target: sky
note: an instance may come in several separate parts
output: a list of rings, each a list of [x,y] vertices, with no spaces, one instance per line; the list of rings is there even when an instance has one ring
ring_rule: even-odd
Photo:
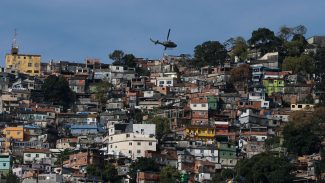
[[[104,63],[111,63],[108,54],[118,49],[142,58],[155,59],[161,58],[164,53],[163,48],[150,42],[149,38],[164,40],[170,27],[171,31],[170,39],[178,44],[177,48],[165,52],[170,55],[187,54],[192,54],[195,46],[209,40],[223,42],[232,37],[241,36],[249,40],[252,31],[262,27],[266,27],[277,32],[282,25],[290,26],[305,25],[308,29],[306,37],[317,35],[325,35],[325,21],[324,0],[192,0],[0,0],[0,65],[4,65],[5,54],[10,52],[15,28],[17,32],[17,42],[21,53],[42,55],[42,62],[47,62],[52,59],[76,62],[84,62],[85,58],[99,58]]]

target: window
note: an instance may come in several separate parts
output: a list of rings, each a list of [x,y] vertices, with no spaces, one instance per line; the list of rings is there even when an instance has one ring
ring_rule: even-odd
[[[133,151],[129,150],[129,154],[132,154],[132,152]]]
[[[17,132],[17,135],[20,135],[21,133],[22,132]]]
[[[298,105],[298,108],[302,108],[302,105]]]
[[[119,70],[119,67],[116,67],[116,70]]]
[[[137,150],[137,153],[140,154],[141,152],[141,150]]]
[[[206,104],[202,104],[202,107],[206,107]]]
[[[295,105],[291,105],[291,108],[295,108]]]
[[[130,134],[126,134],[126,138],[130,137]]]
[[[34,155],[37,157],[39,157],[39,154]]]
[[[164,81],[159,81],[160,86],[161,85],[164,84]]]
[[[230,160],[230,164],[234,163],[233,162],[233,160]]]
[[[28,63],[28,67],[32,67],[32,63]]]
[[[149,146],[152,146],[152,142],[149,142]]]
[[[167,81],[167,84],[172,84],[172,81]]]
[[[137,145],[140,146],[141,144],[141,142],[138,142]]]
[[[3,167],[6,167],[6,163],[3,163]]]
[[[31,157],[31,154],[26,154],[26,157]]]
[[[129,146],[132,146],[132,142],[129,142]]]
[[[195,105],[194,103],[193,107],[197,107],[196,103]]]

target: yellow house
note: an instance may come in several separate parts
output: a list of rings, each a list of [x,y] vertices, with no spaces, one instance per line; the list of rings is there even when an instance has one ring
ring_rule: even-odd
[[[185,130],[185,135],[191,139],[198,140],[212,140],[216,137],[215,136],[216,131],[214,127],[209,126],[195,125],[190,125],[192,126],[187,126]]]
[[[33,76],[40,75],[41,61],[41,55],[21,54],[18,53],[18,47],[12,47],[11,52],[10,54],[6,54],[6,70],[10,72],[11,71],[27,74]]]
[[[5,144],[5,149],[8,150],[10,146],[10,142],[11,140],[18,141],[23,141],[24,139],[24,131],[23,127],[7,127],[3,129],[3,134],[4,134],[6,139]]]

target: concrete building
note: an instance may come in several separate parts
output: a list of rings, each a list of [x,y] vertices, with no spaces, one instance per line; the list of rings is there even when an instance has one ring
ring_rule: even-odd
[[[157,140],[155,137],[155,124],[115,124],[109,126],[109,134],[108,139],[106,138],[108,142],[108,154],[114,156],[123,156],[135,159],[139,157],[145,157],[145,151],[156,151]]]
[[[14,41],[11,49],[11,53],[10,54],[6,54],[6,59],[5,57],[6,63],[6,70],[12,73],[17,73],[15,72],[27,74],[33,76],[35,76],[40,75],[41,61],[41,55],[25,54],[20,54],[19,51],[18,47],[16,44],[16,40],[14,37]]]

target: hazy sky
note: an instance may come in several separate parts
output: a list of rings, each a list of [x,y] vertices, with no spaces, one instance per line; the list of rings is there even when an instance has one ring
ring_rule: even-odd
[[[325,0],[319,0],[197,0],[0,0],[0,50],[1,64],[4,63],[5,54],[10,51],[14,31],[15,27],[18,32],[17,40],[21,53],[41,54],[43,63],[51,59],[58,60],[68,60],[78,62],[83,62],[88,57],[101,59],[105,63],[111,63],[107,55],[116,49],[120,49],[128,53],[132,53],[138,57],[149,58],[160,58],[163,54],[163,48],[155,45],[148,41],[150,37],[161,40],[166,39],[168,28],[172,29],[170,38],[178,44],[177,48],[167,52],[174,55],[182,53],[192,54],[195,46],[207,40],[217,40],[222,42],[231,37],[242,36],[246,39],[250,37],[252,31],[260,27],[267,27],[276,32],[281,25],[295,26],[301,24],[305,25],[308,29],[306,37],[313,35],[325,35],[325,29]]]

